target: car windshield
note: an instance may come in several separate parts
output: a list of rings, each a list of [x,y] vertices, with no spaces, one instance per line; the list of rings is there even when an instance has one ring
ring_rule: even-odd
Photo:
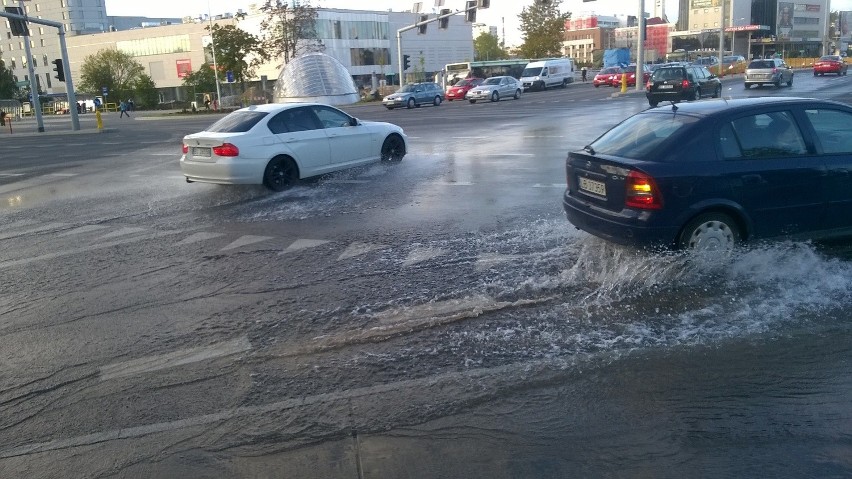
[[[536,67],[534,68],[528,68],[524,69],[521,75],[523,77],[531,77],[540,75],[542,71],[542,67]]]
[[[463,86],[470,86],[474,84],[473,80],[465,79],[463,80],[462,80],[455,85],[456,86],[462,87]]]
[[[599,73],[604,74],[608,74],[617,73],[621,70],[620,69],[619,67],[609,67],[604,69]]]
[[[756,61],[752,61],[748,66],[749,69],[767,69],[772,68],[774,67],[774,63],[770,61],[763,61],[760,60]]]
[[[216,122],[205,130],[206,132],[223,133],[234,133],[247,132],[252,128],[262,119],[269,114],[267,112],[255,111],[237,111],[228,115]]]
[[[397,93],[401,93],[414,92],[417,85],[413,84],[407,84],[398,90]]]
[[[694,117],[668,113],[662,114],[654,113],[635,115],[611,129],[591,144],[596,154],[612,155],[627,158],[643,158],[666,140],[686,126],[698,120]]]
[[[829,56],[823,56],[818,60],[823,61],[841,61],[840,58],[841,57],[828,55]]]
[[[501,82],[501,77],[494,77],[486,80],[485,80],[484,84],[489,85],[499,85]]]

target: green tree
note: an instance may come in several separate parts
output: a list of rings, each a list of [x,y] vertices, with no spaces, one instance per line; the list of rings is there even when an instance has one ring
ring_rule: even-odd
[[[474,58],[478,61],[497,60],[509,58],[504,50],[500,47],[498,38],[488,33],[482,32],[474,41]]]
[[[12,71],[6,67],[2,59],[0,59],[0,99],[10,99],[15,97],[18,93],[18,88],[14,80],[14,77]]]
[[[134,81],[133,88],[136,94],[129,97],[134,98],[134,103],[143,108],[154,108],[159,102],[159,94],[154,81],[148,74],[143,73]]]
[[[245,91],[245,82],[252,78],[257,67],[264,61],[268,59],[266,52],[260,39],[234,25],[221,26],[217,24],[212,27],[213,48],[215,48],[217,64],[221,71],[232,71],[236,82],[240,83],[243,91]],[[207,27],[208,32],[212,29]]]
[[[570,17],[570,13],[560,13],[561,0],[534,0],[533,5],[525,6],[520,14],[521,30],[524,42],[520,48],[521,56],[528,58],[558,57],[563,55],[562,43],[564,38],[564,23]]]
[[[285,64],[303,53],[320,51],[324,51],[324,46],[319,42],[316,28],[317,10],[310,5],[310,0],[305,0],[295,5],[288,0],[266,0],[260,9],[266,16],[261,25],[262,30],[267,33],[263,40],[264,46],[269,55],[275,57],[283,57]]]
[[[102,87],[107,87],[109,92],[109,98],[117,100],[134,97],[137,84],[145,73],[144,67],[129,54],[120,50],[106,49],[86,57],[81,68],[81,75],[80,90],[95,93],[100,93]]]
[[[183,83],[186,88],[191,91],[194,99],[196,93],[208,93],[216,91],[216,80],[213,67],[210,63],[205,63],[196,71],[191,73],[184,78]]]

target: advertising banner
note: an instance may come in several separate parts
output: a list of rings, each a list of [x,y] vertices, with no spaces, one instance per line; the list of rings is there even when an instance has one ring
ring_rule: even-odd
[[[793,27],[793,12],[794,6],[793,2],[778,2],[777,24],[776,35],[779,40],[790,40]]]
[[[187,59],[180,59],[176,61],[177,75],[180,78],[185,78],[191,74],[192,72],[191,60]]]

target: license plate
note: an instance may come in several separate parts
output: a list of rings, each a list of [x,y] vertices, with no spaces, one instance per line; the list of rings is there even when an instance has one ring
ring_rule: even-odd
[[[598,195],[606,198],[606,188],[605,183],[597,181],[582,177],[579,177],[579,188],[584,191]]]
[[[658,89],[673,89],[673,85],[659,85]]]
[[[199,157],[211,157],[211,148],[205,147],[192,147],[192,156]]]

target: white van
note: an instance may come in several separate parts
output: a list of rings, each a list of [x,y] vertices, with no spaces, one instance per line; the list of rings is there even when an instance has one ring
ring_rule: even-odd
[[[520,80],[524,90],[545,90],[550,87],[564,87],[569,83],[573,82],[574,78],[574,64],[572,59],[568,58],[561,58],[536,61],[528,63],[521,76]]]

